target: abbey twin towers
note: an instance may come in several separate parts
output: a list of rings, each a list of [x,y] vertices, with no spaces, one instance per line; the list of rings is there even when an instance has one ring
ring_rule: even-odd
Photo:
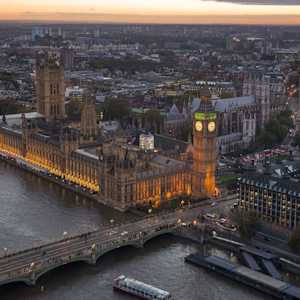
[[[90,93],[84,97],[80,120],[73,120],[66,114],[65,105],[65,92],[64,69],[59,58],[53,55],[45,55],[37,59],[35,75],[36,93],[36,112],[14,115],[3,116],[0,127],[0,153],[10,158],[55,177],[61,178],[64,182],[77,185],[92,193],[98,201],[121,210],[125,210],[134,206],[152,203],[156,205],[177,198],[202,198],[215,195],[216,189],[215,183],[216,155],[217,115],[210,100],[209,90],[200,91],[200,105],[197,111],[191,115],[193,126],[193,144],[185,143],[166,136],[153,135],[154,147],[146,148],[132,142],[132,136],[129,130],[120,130],[109,133],[103,131],[102,122],[98,123],[94,98]],[[178,150],[176,154],[169,155],[169,151],[163,148],[163,142],[171,144]]]

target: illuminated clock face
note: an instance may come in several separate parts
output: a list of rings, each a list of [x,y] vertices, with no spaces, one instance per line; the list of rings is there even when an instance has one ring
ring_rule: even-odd
[[[210,132],[214,132],[216,128],[216,126],[215,122],[209,122],[208,125],[208,131]]]
[[[195,126],[196,131],[202,131],[203,127],[202,122],[200,121],[196,121]]]

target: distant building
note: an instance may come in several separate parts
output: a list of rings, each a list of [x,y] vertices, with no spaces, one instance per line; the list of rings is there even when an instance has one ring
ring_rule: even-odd
[[[61,50],[61,59],[64,66],[65,70],[73,70],[74,66],[74,53],[72,49],[64,48],[65,49]]]
[[[151,134],[141,134],[139,137],[139,145],[140,149],[147,150],[154,150],[154,136]]]
[[[36,41],[38,37],[39,38],[45,38],[43,37],[47,36],[51,37],[53,34],[52,28],[51,27],[41,26],[36,26],[38,27],[33,27],[31,33],[31,37],[32,41]]]
[[[185,104],[184,104],[182,112],[181,113],[175,104],[173,104],[169,111],[166,115],[164,119],[164,132],[169,135],[174,136],[176,136],[182,129],[191,119],[190,112],[187,108]]]
[[[64,72],[64,68],[59,59],[56,55],[50,54],[48,58],[43,57],[39,57],[37,61],[36,72],[36,82],[37,104],[37,109],[38,113],[44,115],[47,120],[64,119],[65,117],[65,95]]]
[[[38,61],[36,77],[37,87],[37,98],[38,113],[6,116],[0,124],[0,153],[10,157],[17,162],[38,168],[45,174],[52,175],[69,183],[75,184],[95,194],[95,199],[117,209],[123,210],[140,205],[156,205],[179,197],[186,198],[194,197],[200,199],[215,195],[216,140],[217,122],[217,115],[214,111],[210,97],[202,96],[199,108],[193,116],[194,134],[193,146],[180,141],[164,139],[176,152],[173,157],[168,155],[169,151],[153,149],[153,138],[148,136],[141,148],[132,143],[132,136],[126,133],[119,127],[117,122],[103,123],[99,134],[97,126],[94,99],[86,97],[79,124],[71,123],[65,118],[64,107],[64,70],[62,65],[52,56],[47,59]],[[187,151],[193,155],[190,161]]]
[[[257,109],[255,100],[253,96],[246,97],[240,97],[214,100],[213,103],[218,114],[218,141],[219,151],[222,153],[226,153],[231,152],[248,147],[252,143],[255,141],[256,131],[256,121]]]
[[[258,217],[267,222],[276,224],[291,229],[296,228],[300,223],[300,186],[298,181],[294,181],[290,179],[280,178],[268,175],[254,173],[243,175],[238,181],[239,207],[245,210],[254,212]]]
[[[81,144],[94,142],[95,141],[98,134],[98,129],[96,113],[96,109],[94,100],[90,97],[86,97],[81,114],[80,134],[81,136]]]
[[[210,92],[204,89],[201,95],[201,99],[199,107],[193,114],[193,168],[192,179],[193,193],[196,195],[200,195],[204,190],[211,196],[215,196],[216,194],[215,169],[216,171],[216,157],[217,149],[216,151],[217,130],[218,126],[217,121],[217,114],[212,103]]]
[[[33,27],[32,30],[32,35],[31,33],[32,39],[32,41],[34,41],[38,38],[44,37],[45,34],[44,29],[43,27]]]
[[[223,154],[236,151],[248,147],[253,142],[255,141],[256,129],[257,106],[254,96],[246,96],[244,97],[240,97],[221,99],[215,98],[211,101],[218,116],[218,132],[217,143],[219,152]],[[191,110],[194,111],[198,108],[200,102],[198,98],[194,98],[191,106]]]
[[[285,109],[287,100],[286,91],[284,83],[284,78],[282,74],[273,73],[263,74],[252,72],[247,75],[244,81],[243,86],[243,96],[254,96],[257,104],[257,124],[258,128],[263,128],[270,118],[271,114],[277,112],[281,111]]]

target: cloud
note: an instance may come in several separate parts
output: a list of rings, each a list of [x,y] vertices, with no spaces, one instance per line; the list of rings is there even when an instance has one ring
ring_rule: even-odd
[[[216,0],[214,1],[221,2],[227,2],[245,5],[278,5],[282,6],[291,5],[300,5],[300,0]],[[209,1],[211,0],[207,0]]]

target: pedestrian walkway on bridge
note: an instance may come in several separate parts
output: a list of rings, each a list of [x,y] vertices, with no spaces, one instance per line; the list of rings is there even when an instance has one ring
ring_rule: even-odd
[[[15,282],[23,282],[29,285],[33,285],[39,277],[49,271],[66,264],[81,261],[91,264],[95,264],[99,257],[112,250],[126,246],[141,247],[149,240],[155,237],[166,233],[170,233],[177,229],[184,228],[189,224],[193,224],[199,213],[195,208],[185,210],[177,211],[167,214],[145,218],[125,224],[111,226],[93,231],[84,233],[70,237],[66,237],[60,240],[22,251],[14,253],[6,254],[0,258],[0,285]]]

